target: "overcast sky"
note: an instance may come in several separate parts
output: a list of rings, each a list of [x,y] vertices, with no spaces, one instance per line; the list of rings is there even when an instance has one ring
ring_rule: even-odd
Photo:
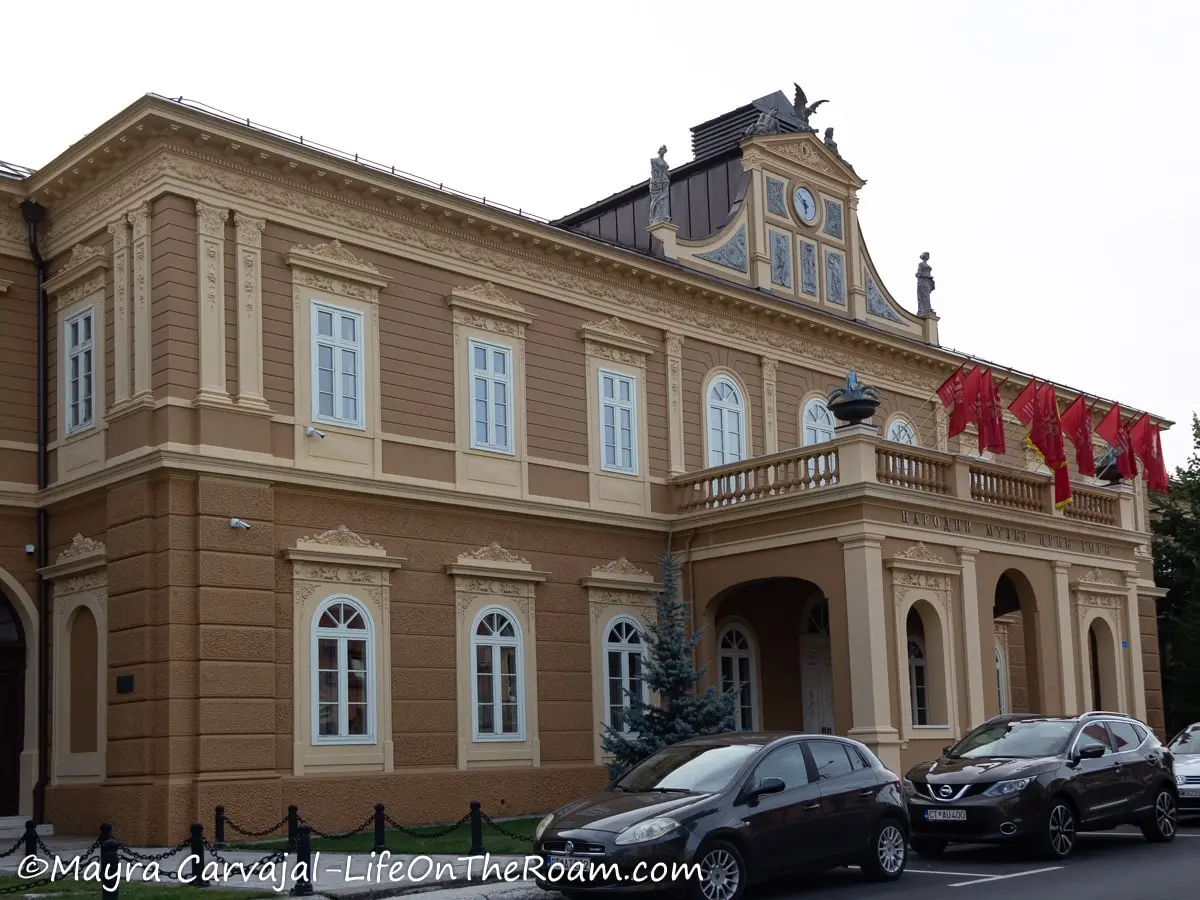
[[[185,97],[547,217],[559,216],[647,178],[650,159],[663,142],[673,167],[690,159],[690,127],[799,80],[811,100],[827,98],[812,123],[835,128],[839,149],[868,183],[861,193],[860,218],[869,249],[891,293],[914,310],[917,256],[928,249],[938,287],[933,296],[944,345],[1168,417],[1178,424],[1162,438],[1168,465],[1182,465],[1191,452],[1190,424],[1200,380],[1198,295],[1190,272],[1200,238],[1196,89],[1200,82],[1200,4],[1188,2],[917,2],[590,2],[262,4],[207,1],[175,8],[161,3],[84,4],[48,22],[49,6],[22,3],[5,12],[6,61],[0,159],[38,168],[146,92]]]

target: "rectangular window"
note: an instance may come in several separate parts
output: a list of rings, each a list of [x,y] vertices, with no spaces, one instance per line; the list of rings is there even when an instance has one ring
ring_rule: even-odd
[[[601,370],[599,374],[600,388],[601,468],[606,471],[637,475],[636,379],[632,376]]]
[[[361,313],[313,301],[312,306],[312,406],[314,421],[360,429],[364,428],[363,348],[364,344],[363,327],[364,319]]]
[[[513,453],[512,428],[513,424],[512,401],[513,376],[512,369],[512,351],[509,347],[470,339],[468,346],[469,361],[471,413],[471,448],[506,453]]]
[[[65,375],[64,396],[65,418],[65,432],[68,435],[94,426],[95,368],[94,309],[89,307],[64,321]]]

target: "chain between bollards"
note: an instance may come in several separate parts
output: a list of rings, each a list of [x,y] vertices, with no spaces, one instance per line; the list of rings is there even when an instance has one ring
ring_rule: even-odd
[[[290,896],[310,896],[314,892],[311,869],[312,863],[311,834],[311,826],[306,823],[300,825],[297,830],[296,849],[297,864],[296,869],[296,880],[290,892]],[[289,815],[294,811],[296,807],[289,807]]]

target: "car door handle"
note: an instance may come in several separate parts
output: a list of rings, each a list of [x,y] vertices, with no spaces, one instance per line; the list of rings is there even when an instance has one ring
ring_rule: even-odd
[[[874,796],[876,792],[874,788],[866,788],[868,789],[863,789],[858,792],[858,796],[866,798]]]
[[[819,801],[808,804],[803,807],[804,811],[814,811],[819,810],[821,805]]]

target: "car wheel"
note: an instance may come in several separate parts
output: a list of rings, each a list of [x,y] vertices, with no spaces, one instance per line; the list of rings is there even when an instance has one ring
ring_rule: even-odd
[[[1142,832],[1146,839],[1152,842],[1164,843],[1173,840],[1177,831],[1178,808],[1174,794],[1166,788],[1161,788],[1156,795],[1153,809],[1149,817],[1141,826]]]
[[[945,852],[947,845],[945,841],[924,837],[913,837],[910,842],[911,848],[916,854],[926,857],[939,857]]]
[[[874,881],[893,881],[901,877],[905,870],[908,854],[907,839],[901,826],[894,819],[886,818],[877,823],[872,831],[868,848],[861,863],[861,870],[868,879]]]
[[[1074,811],[1068,803],[1061,799],[1054,799],[1044,822],[1041,835],[1036,839],[1036,848],[1040,856],[1056,860],[1066,859],[1074,851],[1077,838],[1077,828]]]
[[[699,868],[699,879],[694,883],[692,894],[693,900],[739,900],[745,892],[748,874],[742,855],[733,845],[724,841],[715,841],[702,847],[696,857]]]

